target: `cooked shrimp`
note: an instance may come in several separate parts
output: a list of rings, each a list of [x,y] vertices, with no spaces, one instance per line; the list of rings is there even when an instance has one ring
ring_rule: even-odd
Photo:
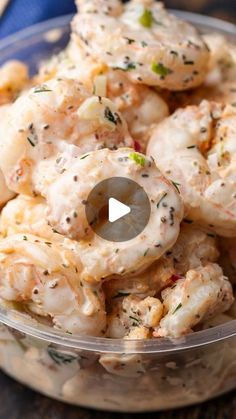
[[[133,339],[145,339],[151,336],[153,330],[159,323],[162,316],[163,308],[162,303],[157,298],[149,297],[143,299],[133,296],[128,296],[118,301],[113,301],[112,310],[107,320],[108,327],[107,328],[107,337],[114,338],[123,338],[125,337]]]
[[[0,242],[0,295],[4,300],[20,302],[32,312],[44,317],[51,318],[53,323],[56,327],[69,332],[90,335],[101,335],[106,325],[106,316],[104,306],[104,297],[99,285],[92,285],[85,282],[80,278],[81,262],[76,253],[60,244],[41,239],[37,236],[20,234],[10,236]]]
[[[208,64],[208,72],[205,83],[208,85],[216,85],[226,81],[232,81],[235,79],[236,69],[236,49],[234,44],[230,42],[227,38],[220,34],[215,33],[204,35],[204,39],[210,51],[210,58]]]
[[[198,267],[207,265],[210,262],[216,262],[219,256],[218,243],[215,235],[209,232],[202,229],[197,225],[189,225],[182,223],[180,234],[176,243],[171,250],[167,253],[167,258],[172,260],[177,274],[184,275],[190,270],[198,268]]]
[[[148,152],[155,160],[158,166],[168,178],[176,182],[184,201],[187,221],[196,220],[211,229],[219,235],[231,237],[236,236],[236,194],[235,161],[236,109],[232,107],[225,107],[217,104],[204,101],[199,107],[195,106],[180,110],[159,124],[149,143]]]
[[[174,266],[173,259],[164,255],[156,262],[149,267],[143,272],[139,272],[122,277],[123,276],[117,276],[109,278],[109,280],[104,283],[103,287],[108,303],[112,306],[114,302],[128,295],[136,296],[140,298],[153,297],[161,290],[172,283],[172,279],[179,278],[176,275],[176,270]]]
[[[17,234],[32,234],[54,242],[65,242],[66,239],[52,229],[46,220],[47,207],[44,199],[40,197],[33,197],[20,195],[6,204],[0,215],[0,235],[5,238],[6,237]]]
[[[39,192],[45,196],[48,206],[48,213],[47,218],[51,225],[60,233],[76,240],[84,240],[86,246],[88,245],[95,251],[92,259],[100,257],[95,278],[98,274],[102,266],[101,259],[103,259],[110,274],[125,272],[142,267],[144,264],[148,265],[159,257],[175,243],[179,233],[179,225],[182,218],[182,203],[176,188],[164,178],[156,167],[152,159],[148,159],[142,154],[134,153],[132,149],[123,148],[116,151],[105,149],[92,152],[79,159],[74,159],[66,170],[49,186],[43,187]],[[94,234],[88,222],[85,209],[88,196],[91,190],[100,182],[111,177],[124,177],[136,182],[145,189],[152,207],[149,221],[142,234],[131,240],[117,244],[113,242],[107,242]],[[82,253],[81,257],[85,257],[86,249]],[[159,204],[164,201],[165,205]],[[92,261],[89,262],[91,268]]]
[[[117,151],[110,151],[105,149],[88,154],[86,158],[76,159],[74,164],[65,172],[47,189],[47,201],[48,207],[39,199],[31,198],[28,207],[27,199],[21,197],[10,203],[3,211],[1,223],[1,231],[4,236],[12,232],[28,232],[40,235],[42,232],[51,238],[53,234],[61,233],[74,239],[82,238],[80,242],[74,242],[83,262],[84,268],[81,274],[84,278],[97,280],[112,275],[127,274],[144,268],[162,256],[175,242],[179,233],[179,225],[182,218],[182,203],[176,189],[160,173],[152,161],[139,154],[134,154],[128,149],[121,149]],[[152,204],[149,222],[142,234],[127,242],[117,243],[106,241],[93,233],[85,215],[85,207],[84,203],[90,190],[100,181],[108,177],[122,175],[138,181],[146,190]],[[48,227],[46,217],[53,224],[55,233]],[[62,195],[70,192],[70,201],[65,194],[62,200]],[[166,205],[158,205],[161,200]],[[45,226],[41,225],[45,219]],[[39,206],[33,209],[34,205]],[[65,181],[66,188],[63,187]]]
[[[136,141],[135,143],[137,151],[145,151],[147,143],[150,137],[153,127],[162,120],[169,114],[167,105],[159,93],[144,85],[133,83],[124,72],[110,69],[88,56],[77,46],[75,42],[71,41],[67,49],[63,54],[63,59],[61,55],[54,57],[50,62],[45,64],[41,67],[39,76],[36,78],[42,83],[47,82],[48,78],[55,77],[66,77],[81,81],[91,93],[109,98],[115,105],[126,121],[131,135]]]
[[[26,65],[21,62],[16,60],[12,60],[5,63],[0,69],[0,105],[2,105],[11,102],[23,88],[27,86],[29,79],[28,69]]]
[[[208,64],[208,70],[205,77],[203,85],[197,88],[187,92],[165,92],[164,97],[170,107],[171,113],[180,107],[185,107],[191,105],[199,105],[202,100],[206,99],[210,101],[215,101],[225,105],[229,104],[236,105],[236,84],[235,80],[236,74],[236,48],[231,42],[222,35],[217,33],[204,35],[203,37],[210,50],[210,58]]]
[[[133,82],[175,90],[183,90],[200,85],[205,76],[209,55],[208,50],[202,38],[191,25],[180,20],[166,11],[161,3],[153,1],[135,0],[129,2],[121,8],[117,1],[115,8],[113,1],[107,1],[105,7],[97,7],[97,2],[90,1],[88,6],[86,0],[78,0],[79,11],[72,24],[72,37],[80,48],[101,62],[106,64],[111,68],[123,70]]]
[[[209,71],[206,78],[203,86],[196,93],[196,97],[200,98],[219,102],[226,105],[229,104],[236,105],[236,84],[235,80],[236,74],[236,47],[230,41],[220,34],[209,34],[204,36],[206,44],[209,46],[210,52]]]
[[[131,135],[135,140],[135,150],[144,152],[146,150],[147,144],[156,125],[169,115],[167,103],[162,98],[162,97],[153,90],[145,86],[132,83],[129,80],[121,71],[111,71],[104,75],[107,77],[107,96],[114,102],[126,121]]]
[[[103,287],[106,297],[109,302],[123,297],[127,295],[134,295],[143,298],[149,296],[154,297],[164,288],[174,283],[186,274],[188,270],[197,268],[200,266],[204,266],[208,263],[217,261],[219,254],[217,247],[216,239],[213,235],[202,230],[197,226],[187,225],[182,225],[178,239],[174,246],[165,253],[159,260],[149,267],[143,272],[123,277],[115,277],[105,282]],[[7,219],[7,210],[6,217]],[[1,231],[1,223],[0,228]]]
[[[172,337],[177,338],[189,332],[198,324],[210,317],[228,310],[233,303],[234,299],[231,284],[223,275],[221,268],[215,264],[209,264],[204,267],[200,267],[196,269],[188,271],[186,278],[180,280],[172,287],[165,289],[162,293],[163,303],[166,314],[162,319],[154,334],[155,337]]]
[[[24,193],[28,194],[34,192],[34,184],[32,184],[32,177],[35,166],[42,161],[56,155],[59,150],[65,150],[71,145],[76,145],[75,151],[77,155],[102,147],[115,148],[122,146],[133,146],[133,142],[128,133],[126,123],[116,110],[115,106],[108,99],[95,96],[91,97],[81,84],[71,79],[54,79],[45,84],[30,90],[23,95],[10,107],[5,119],[1,123],[0,127],[3,140],[0,144],[0,167],[4,174],[8,187],[18,193]]]

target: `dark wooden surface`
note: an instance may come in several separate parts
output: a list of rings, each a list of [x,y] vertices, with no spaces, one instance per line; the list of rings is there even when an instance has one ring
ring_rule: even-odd
[[[160,413],[132,414],[124,414],[101,412],[75,407],[61,403],[40,395],[32,391],[11,379],[0,371],[0,419],[137,419],[191,419],[236,419],[236,391],[222,397],[198,406]]]

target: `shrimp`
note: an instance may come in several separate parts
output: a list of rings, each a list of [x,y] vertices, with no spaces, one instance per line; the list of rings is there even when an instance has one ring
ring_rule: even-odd
[[[115,106],[108,99],[95,96],[91,97],[81,83],[71,79],[60,79],[51,79],[47,84],[32,88],[20,97],[10,107],[4,119],[0,125],[2,140],[0,144],[0,167],[5,177],[8,187],[17,193],[30,194],[34,193],[34,185],[32,181],[34,169],[41,162],[56,156],[59,151],[72,149],[77,156],[92,150],[104,147],[115,148],[122,146],[133,146],[133,141],[129,135],[125,121],[117,111]]]
[[[204,35],[204,39],[210,51],[210,57],[208,65],[208,73],[205,81],[206,85],[212,85],[216,86],[218,84],[223,83],[227,81],[234,81],[235,77],[236,65],[236,49],[234,44],[230,42],[227,38],[222,35],[217,33],[210,34]]]
[[[15,234],[0,241],[0,296],[5,300],[19,302],[32,313],[50,319],[55,327],[67,332],[98,336],[103,334],[106,326],[106,316],[104,304],[104,296],[99,284],[89,284],[83,281],[80,276],[81,262],[76,252],[63,246],[63,244],[54,243],[30,234]]]
[[[171,113],[180,107],[185,107],[191,105],[199,105],[203,99],[211,101],[215,101],[225,105],[229,104],[236,105],[236,85],[235,81],[236,73],[236,48],[231,42],[222,35],[217,33],[204,35],[203,37],[210,50],[210,58],[208,64],[208,70],[202,86],[188,92],[165,92],[163,96],[170,108]]]
[[[163,177],[152,161],[139,154],[133,154],[131,149],[121,149],[117,151],[103,150],[93,152],[81,159],[75,159],[74,165],[59,176],[57,181],[53,182],[51,186],[46,188],[46,202],[42,202],[39,198],[31,198],[29,206],[24,197],[18,198],[7,205],[2,214],[0,230],[4,236],[12,232],[25,231],[40,235],[40,230],[50,238],[54,234],[63,234],[68,242],[72,242],[81,258],[84,266],[81,275],[84,279],[98,281],[111,275],[128,274],[137,270],[143,269],[162,256],[176,241],[179,233],[179,226],[183,212],[182,202],[174,186]],[[151,213],[149,221],[142,234],[127,242],[116,243],[104,240],[92,232],[85,214],[85,207],[84,203],[90,190],[100,181],[108,177],[122,175],[139,182],[146,190],[151,202]],[[160,200],[165,202],[164,206],[159,204]],[[65,196],[70,192],[70,200]],[[52,225],[52,229],[48,226],[47,221]],[[45,219],[45,226],[41,225]]]
[[[172,285],[187,273],[190,269],[194,269],[205,265],[210,262],[216,262],[219,256],[219,252],[217,247],[216,238],[210,233],[205,232],[197,226],[183,224],[177,241],[172,248],[167,251],[160,259],[149,267],[143,272],[123,277],[115,277],[105,282],[103,288],[107,299],[110,304],[115,300],[117,300],[127,295],[133,295],[140,298],[151,297],[155,297],[165,287]]]
[[[135,146],[137,151],[145,151],[147,143],[150,138],[153,127],[162,120],[169,114],[168,106],[159,93],[144,85],[133,83],[127,76],[125,72],[110,69],[106,66],[100,64],[89,56],[89,57],[77,46],[76,42],[71,41],[62,58],[61,54],[42,66],[37,80],[41,83],[45,83],[51,77],[68,77],[82,82],[91,94],[95,93],[97,95],[106,97],[112,101],[127,122],[129,131],[131,135],[135,140]]]
[[[180,20],[166,11],[161,3],[153,1],[133,0],[122,7],[116,2],[115,8],[112,1],[107,1],[103,8],[97,7],[96,1],[90,1],[89,6],[85,0],[78,0],[79,12],[75,17],[72,26],[72,38],[81,49],[110,68],[119,69],[126,72],[128,78],[134,82],[174,90],[185,90],[200,85],[205,76],[209,55],[208,49],[202,38],[191,25]]]
[[[186,278],[179,280],[174,287],[166,288],[162,293],[164,312],[165,313],[154,333],[154,337],[172,337],[177,338],[187,333],[191,332],[193,328],[204,320],[208,318],[227,311],[233,303],[234,299],[233,294],[232,287],[229,281],[223,275],[222,269],[217,264],[209,264],[204,267],[200,267],[196,269],[188,271]]]
[[[99,265],[96,270],[99,271],[102,265],[100,260],[106,256],[106,263],[113,274],[133,270],[134,266],[138,268],[150,263],[157,259],[169,249],[177,239],[179,232],[179,226],[183,212],[182,202],[175,187],[164,178],[151,159],[147,159],[143,154],[134,153],[132,149],[122,148],[116,151],[105,149],[92,152],[81,158],[72,160],[69,166],[51,185],[41,186],[40,193],[45,197],[48,207],[47,219],[52,227],[60,233],[74,240],[82,240],[96,252],[96,260],[100,253]],[[143,187],[147,194],[151,205],[150,219],[142,234],[131,240],[117,244],[113,242],[106,242],[94,233],[88,222],[85,209],[88,196],[91,190],[100,182],[111,177],[124,177],[130,179]],[[159,204],[164,201],[165,205]]]
[[[3,66],[0,67],[0,106],[8,103],[15,99],[15,98],[20,92],[24,88],[29,84],[29,78],[28,69],[26,65],[21,62],[16,60],[6,62]]]
[[[146,339],[151,336],[153,330],[159,323],[162,316],[163,308],[161,301],[158,298],[148,297],[143,300],[134,296],[127,296],[122,299],[122,301],[113,301],[112,310],[111,314],[107,317],[107,337],[114,338],[122,338],[126,337],[132,339]]]
[[[111,71],[104,75],[107,77],[107,97],[114,102],[126,121],[131,135],[135,140],[135,147],[137,151],[145,152],[149,140],[156,125],[169,115],[168,106],[161,96],[151,89],[143,85],[131,83],[127,77],[121,71]]]
[[[204,36],[206,44],[209,46],[210,52],[209,71],[206,78],[203,86],[195,93],[200,103],[200,98],[219,102],[226,105],[229,104],[235,105],[236,101],[236,85],[235,81],[236,73],[236,47],[230,41],[220,34],[209,34]]]
[[[216,239],[196,226],[188,225],[183,225],[178,239],[175,245],[163,256],[143,273],[132,275],[128,277],[115,277],[105,282],[103,288],[106,298],[108,308],[107,331],[107,336],[120,338],[125,336],[131,339],[143,339],[150,338],[153,328],[158,326],[163,314],[163,307],[160,300],[160,292],[169,287],[175,287],[178,282],[183,280],[188,273],[201,267],[207,266],[211,262],[216,262],[219,254],[216,244]],[[139,305],[147,307],[152,307],[151,313],[160,314],[155,317],[156,326],[151,322],[145,322],[142,316],[135,316],[130,312],[130,308],[136,305],[135,314],[144,312],[139,309]],[[136,322],[133,320],[136,317]]]
[[[64,243],[67,240],[50,227],[46,220],[47,207],[45,201],[42,197],[34,197],[23,195],[19,195],[6,204],[0,215],[0,235],[4,238],[17,234],[29,234],[41,237],[49,241]]]
[[[236,193],[235,162],[236,108],[229,106],[224,106],[211,102],[204,101],[198,107],[194,106],[179,110],[159,124],[149,143],[147,153],[154,158],[158,166],[168,178],[175,182],[184,201],[187,221],[195,220],[220,235],[228,237],[236,237]]]

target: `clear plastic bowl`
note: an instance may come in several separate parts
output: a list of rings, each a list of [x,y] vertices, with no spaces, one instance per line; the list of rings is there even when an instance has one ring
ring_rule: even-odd
[[[201,402],[226,392],[236,387],[236,320],[214,328],[194,333],[177,340],[158,339],[154,340],[136,341],[74,336],[63,333],[38,323],[28,317],[11,310],[0,309],[0,366],[7,373],[19,381],[48,396],[70,403],[91,408],[116,411],[137,412],[171,409]],[[0,42],[0,64],[10,59],[17,58],[27,62],[33,74],[36,70],[39,62],[65,46],[69,38],[69,23],[72,16],[65,16],[34,26]],[[236,29],[234,25],[210,18],[183,12],[174,12],[181,17],[193,23],[203,32],[217,31],[226,35],[236,42]],[[55,29],[61,29],[58,33]]]

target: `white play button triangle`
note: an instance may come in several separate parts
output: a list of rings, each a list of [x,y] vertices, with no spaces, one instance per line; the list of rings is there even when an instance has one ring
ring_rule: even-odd
[[[115,199],[116,198],[111,198],[109,199],[108,212],[109,222],[113,223],[131,212],[131,211],[130,207]]]

